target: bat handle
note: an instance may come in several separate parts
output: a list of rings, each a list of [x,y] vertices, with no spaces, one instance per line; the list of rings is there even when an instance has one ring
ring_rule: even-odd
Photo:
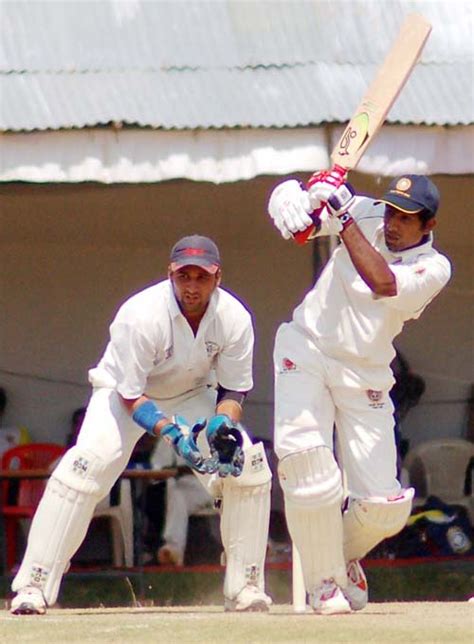
[[[318,172],[312,175],[307,184],[307,188],[310,188],[316,181],[324,181],[324,178],[331,174],[333,184],[335,189],[341,185],[345,181],[347,174],[347,170],[341,166],[336,164],[328,171],[324,171]],[[294,234],[294,240],[299,245],[303,245],[310,241],[315,237],[321,226],[320,215],[325,205],[309,214],[313,220],[313,224],[303,231],[300,231]]]

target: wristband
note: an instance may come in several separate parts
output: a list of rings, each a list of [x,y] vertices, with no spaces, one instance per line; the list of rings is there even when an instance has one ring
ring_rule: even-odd
[[[154,428],[159,421],[167,417],[157,406],[153,401],[147,400],[138,406],[132,414],[132,419],[147,432],[152,435],[155,436]]]
[[[340,222],[342,226],[341,232],[345,231],[350,225],[354,223],[354,220],[351,215],[347,212],[345,212],[337,217]]]

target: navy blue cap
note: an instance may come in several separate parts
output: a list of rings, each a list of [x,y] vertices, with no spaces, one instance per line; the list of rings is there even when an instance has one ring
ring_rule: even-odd
[[[185,266],[192,265],[202,267],[210,273],[215,274],[221,265],[219,251],[215,243],[210,239],[206,237],[198,235],[193,235],[182,238],[172,247],[170,258],[172,271],[176,271]]]
[[[440,197],[438,189],[430,179],[423,175],[408,174],[399,177],[393,180],[390,184],[387,191],[380,201],[393,206],[399,210],[409,213],[416,213],[425,209],[434,217],[438,209]]]

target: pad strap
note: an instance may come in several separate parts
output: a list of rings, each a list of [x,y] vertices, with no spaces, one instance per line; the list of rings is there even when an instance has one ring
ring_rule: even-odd
[[[132,419],[149,434],[156,436],[154,430],[157,423],[167,417],[152,400],[146,400],[135,409],[132,415]]]

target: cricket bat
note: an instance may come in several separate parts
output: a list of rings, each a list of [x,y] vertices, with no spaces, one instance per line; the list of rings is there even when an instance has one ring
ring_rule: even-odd
[[[414,13],[407,16],[395,41],[358,107],[331,154],[332,167],[331,171],[339,174],[343,182],[349,170],[355,168],[382,125],[390,109],[404,86],[417,62],[432,29],[431,25],[422,15]],[[315,233],[315,225],[294,235],[296,242],[302,245],[313,238]],[[318,213],[314,212],[313,217],[317,218]]]

